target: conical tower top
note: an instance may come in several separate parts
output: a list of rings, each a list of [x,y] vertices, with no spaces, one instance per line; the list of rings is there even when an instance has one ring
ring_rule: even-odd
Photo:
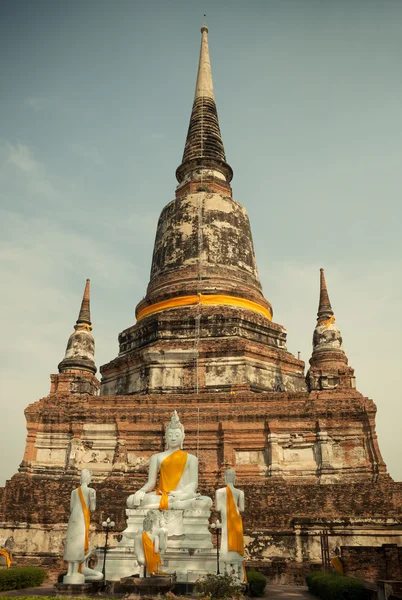
[[[216,181],[230,190],[229,184],[233,176],[233,172],[231,168],[226,162],[225,152],[220,130],[214,95],[208,41],[208,27],[204,24],[201,28],[201,44],[198,71],[193,106],[182,161],[176,172],[176,177],[179,183],[179,189],[190,182],[198,182],[205,184]]]
[[[317,315],[317,320],[319,324],[324,321],[326,321],[331,318],[334,314],[332,308],[329,298],[325,279],[324,270],[322,267],[320,270],[320,294],[319,305]]]
[[[90,311],[90,279],[87,279],[84,291],[83,297],[79,314],[75,327],[76,330],[80,328],[81,326],[86,325],[88,326],[90,331],[92,328],[91,324]]]
[[[208,97],[214,100],[213,84],[209,52],[208,41],[208,29],[205,23],[201,28],[201,33],[202,35],[198,71],[196,85],[194,99],[201,97]]]
[[[94,339],[91,333],[92,328],[90,314],[90,280],[87,278],[79,315],[75,325],[73,333],[70,336],[67,345],[65,356],[58,366],[59,372],[80,371],[88,371],[95,374],[97,369],[96,368],[94,358]]]

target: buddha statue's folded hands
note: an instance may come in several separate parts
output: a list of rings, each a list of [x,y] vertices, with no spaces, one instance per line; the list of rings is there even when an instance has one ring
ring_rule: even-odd
[[[146,491],[142,489],[141,489],[136,492],[128,497],[127,501],[127,505],[129,508],[133,508],[141,505],[141,503],[146,495]]]

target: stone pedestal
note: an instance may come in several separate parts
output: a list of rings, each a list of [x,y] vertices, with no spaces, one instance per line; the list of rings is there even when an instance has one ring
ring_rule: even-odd
[[[54,586],[56,592],[56,596],[66,596],[87,597],[94,592],[92,583],[75,584],[59,583]]]
[[[242,582],[244,578],[244,569],[243,565],[244,561],[244,557],[240,555],[236,552],[229,552],[225,555],[221,556],[219,561],[220,567],[220,572],[230,575],[236,578]]]
[[[142,532],[143,521],[146,514],[152,513],[158,529],[167,529],[167,533],[168,539],[167,548],[212,548],[211,534],[208,528],[210,515],[210,510],[203,511],[187,510],[172,510],[164,511],[144,509],[139,508],[137,509],[126,509],[127,521],[127,527],[124,531],[122,540],[119,546],[128,547],[132,547],[134,538],[138,533]]]
[[[176,581],[175,575],[153,575],[150,577],[144,578],[132,577],[122,578],[120,582],[127,594],[134,595],[153,597],[163,595],[172,590]]]
[[[210,510],[204,511],[185,510],[153,511],[140,508],[136,509],[126,509],[127,521],[127,527],[118,546],[109,550],[107,554],[106,565],[106,580],[114,581],[134,575],[139,575],[140,569],[135,557],[134,548],[134,539],[142,530],[144,517],[149,512],[153,513],[155,526],[152,531],[167,530],[167,537],[165,554],[161,555],[162,561],[161,571],[168,574],[176,573],[178,582],[186,583],[192,581],[192,572],[194,580],[205,574],[216,572],[216,551],[213,546],[210,532],[208,528],[210,515]],[[99,561],[96,570],[102,570],[103,564],[103,552],[100,548],[97,553]]]

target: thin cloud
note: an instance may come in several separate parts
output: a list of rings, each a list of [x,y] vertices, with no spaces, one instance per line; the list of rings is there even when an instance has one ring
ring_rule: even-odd
[[[26,173],[38,173],[42,169],[42,165],[37,161],[34,158],[28,146],[19,143],[15,145],[9,144],[11,143],[6,143],[6,161],[10,164],[16,167],[22,171]]]
[[[97,148],[93,147],[88,147],[78,143],[75,143],[71,146],[74,153],[95,165],[102,166],[105,164],[104,160],[100,154]]]
[[[32,109],[33,111],[38,112],[42,111],[48,108],[53,102],[54,98],[49,97],[45,96],[31,96],[24,99],[23,105],[28,107]]]
[[[60,199],[60,193],[54,185],[44,165],[36,159],[33,153],[27,145],[20,143],[13,144],[5,140],[0,142],[0,170],[3,178],[7,179],[13,185],[21,185],[28,191],[45,199],[54,201]]]
[[[155,236],[159,214],[154,211],[139,213],[138,212],[126,214],[123,219],[116,219],[114,226],[125,230],[138,231],[137,235],[144,237],[150,236],[153,237]]]

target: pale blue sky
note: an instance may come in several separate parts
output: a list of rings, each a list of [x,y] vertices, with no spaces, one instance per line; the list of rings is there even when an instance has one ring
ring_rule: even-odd
[[[377,403],[380,447],[393,478],[402,479],[400,426],[402,414],[402,326],[399,316],[402,304],[401,205],[402,171],[402,3],[395,0],[162,1],[108,0],[4,0],[0,2],[0,246],[1,308],[0,367],[2,418],[0,422],[0,484],[17,470],[25,443],[24,407],[49,393],[49,374],[56,372],[77,315],[86,277],[91,277],[93,322],[98,366],[117,355],[117,333],[134,323],[134,307],[146,291],[157,219],[162,208],[174,197],[175,171],[180,162],[192,104],[203,14],[207,16],[216,100],[227,157],[234,170],[233,195],[249,212],[263,291],[274,307],[274,319],[288,329],[288,349],[308,362],[317,307],[319,267],[325,267],[330,296],[351,365],[355,368],[358,389]]]

